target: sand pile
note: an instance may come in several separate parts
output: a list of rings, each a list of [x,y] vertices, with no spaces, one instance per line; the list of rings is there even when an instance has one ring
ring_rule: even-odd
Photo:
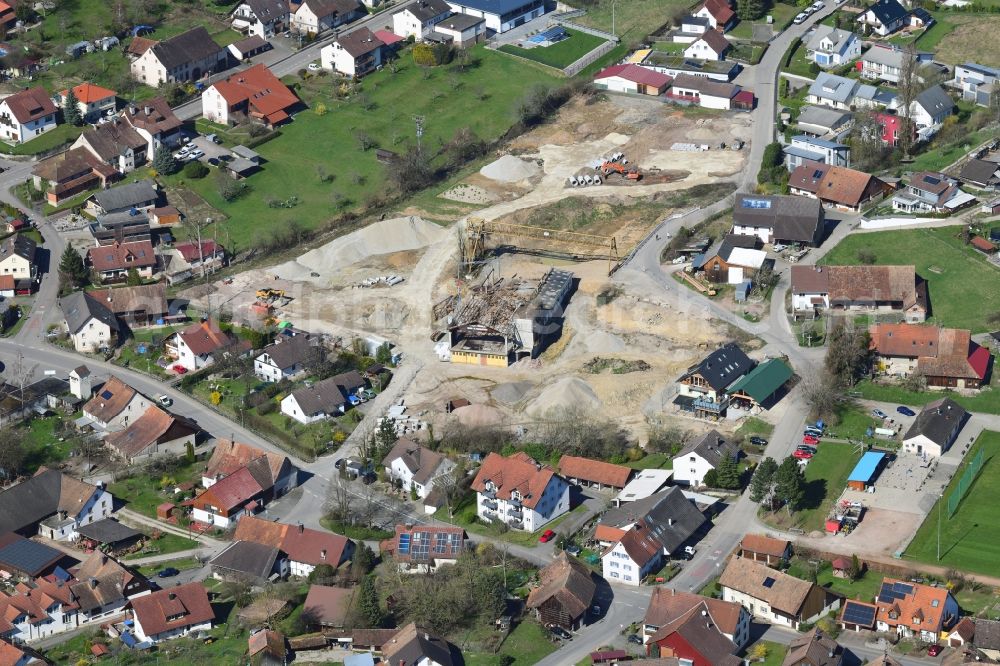
[[[452,411],[452,415],[456,417],[463,425],[472,427],[501,424],[504,420],[504,414],[496,408],[481,404],[474,404],[462,407]]]
[[[602,404],[592,387],[585,381],[577,377],[564,377],[548,387],[544,388],[543,392],[528,405],[526,412],[531,415],[537,417],[543,416],[550,412],[571,408],[597,409]]]
[[[411,216],[380,221],[339,238],[302,255],[293,261],[278,266],[273,270],[280,278],[294,280],[309,280],[312,272],[319,273],[322,278],[332,276],[347,266],[377,255],[420,249],[443,239],[448,233],[447,229],[415,216]]]
[[[529,381],[519,381],[500,384],[490,390],[491,397],[495,400],[508,405],[513,405],[521,401],[526,394],[535,385]]]
[[[481,168],[480,173],[484,176],[493,180],[504,182],[517,182],[534,176],[539,173],[539,166],[534,162],[530,162],[511,155],[506,155]]]

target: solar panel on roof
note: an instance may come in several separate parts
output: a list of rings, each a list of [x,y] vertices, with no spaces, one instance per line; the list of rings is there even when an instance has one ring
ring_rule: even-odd
[[[878,597],[878,601],[881,603],[890,603],[894,600],[893,587],[891,583],[883,583],[880,590]]]
[[[408,554],[410,546],[410,534],[401,534],[399,538],[399,550],[400,554]]]
[[[770,577],[766,577],[764,581],[763,582],[764,587],[769,588],[771,588],[775,583],[776,582],[774,578]]]
[[[748,198],[742,200],[742,207],[754,209],[768,209],[772,206],[770,200],[762,199],[754,199]]]
[[[925,176],[924,180],[928,183],[933,185],[937,185],[941,182],[938,178],[931,176]]]
[[[843,621],[847,623],[869,626],[874,622],[876,609],[870,606],[847,601],[844,609]]]
[[[912,594],[914,588],[911,584],[896,582],[893,587],[894,587],[894,592],[898,595],[907,595]],[[902,596],[897,597],[902,599]]]
[[[101,395],[102,399],[111,399],[113,394],[109,391],[103,391]]]

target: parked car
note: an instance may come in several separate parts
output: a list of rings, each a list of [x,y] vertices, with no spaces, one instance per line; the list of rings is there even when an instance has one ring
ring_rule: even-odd
[[[550,633],[554,636],[560,639],[567,640],[572,639],[572,635],[567,631],[561,627],[552,624],[549,628]]]
[[[628,642],[634,644],[638,645],[642,645],[643,643],[642,637],[637,634],[630,634],[627,639]]]
[[[809,452],[815,455],[818,449],[812,446],[804,445],[800,445],[795,449]]]
[[[943,649],[942,645],[937,644],[933,644],[928,647],[927,652],[928,656],[935,657],[939,655]]]
[[[319,71],[321,68],[320,64],[315,62],[311,62],[313,63],[309,63],[308,68],[309,71]]]
[[[799,13],[794,17],[793,22],[795,24],[800,24],[804,22],[809,16],[805,13]]]
[[[341,459],[336,460],[335,464],[335,468],[337,469],[341,469],[344,467],[345,461],[342,457]]]
[[[768,440],[762,437],[758,436],[751,436],[749,440],[752,445],[757,446],[768,446]]]
[[[772,246],[772,248],[775,253],[779,253],[784,251],[788,246],[783,244],[777,243]],[[804,16],[803,19],[804,21]]]
[[[581,547],[574,545],[569,545],[564,549],[567,554],[576,557],[581,553]]]
[[[814,454],[807,449],[797,449],[792,455],[796,458],[801,460],[806,459],[811,459]]]
[[[811,435],[805,435],[802,440],[803,444],[811,445],[815,446],[819,444],[820,442],[819,438]]]
[[[188,159],[191,160],[196,160],[201,158],[205,156],[205,153],[201,150],[196,148],[190,152]]]
[[[555,533],[552,529],[547,529],[539,538],[539,542],[546,543],[551,540],[555,537]]]
[[[188,369],[184,366],[179,364],[172,365],[172,370],[177,374],[183,375],[187,373]]]
[[[896,411],[900,414],[910,417],[916,416],[916,413],[911,409],[905,406],[899,406]]]
[[[594,603],[590,609],[590,613],[595,616],[600,616],[603,610],[600,604]]]
[[[158,578],[166,578],[176,576],[181,572],[179,570],[173,567],[167,567],[157,573]]]
[[[821,10],[825,7],[825,3],[821,0],[816,0],[811,6],[814,12],[815,11],[819,11]]]
[[[884,419],[888,418],[887,414],[880,409],[876,408],[877,409],[873,409],[871,413],[875,418]]]
[[[161,405],[165,407],[169,407],[173,404],[173,400],[169,397],[165,395],[161,395],[156,399]]]

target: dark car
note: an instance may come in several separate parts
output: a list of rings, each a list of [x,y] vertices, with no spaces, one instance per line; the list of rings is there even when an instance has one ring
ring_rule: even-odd
[[[768,440],[762,437],[758,436],[751,436],[749,440],[752,445],[757,446],[768,446]]]
[[[210,165],[218,167],[220,163],[218,158],[216,157],[211,157],[207,160]]]
[[[933,644],[928,647],[927,652],[928,656],[935,657],[939,655],[943,649],[942,645],[937,644]]]
[[[572,639],[572,635],[567,631],[561,627],[554,625],[549,627],[549,630],[552,635],[560,639],[567,640]]]
[[[344,467],[345,461],[344,459],[337,459],[335,463],[335,468],[337,469],[341,469]]]
[[[173,567],[168,567],[156,573],[159,578],[166,578],[176,576],[181,572],[179,570]]]
[[[916,416],[916,413],[911,409],[905,406],[899,406],[896,411],[900,414],[910,417]]]
[[[643,643],[642,637],[637,634],[630,634],[627,639],[628,642],[634,644],[638,645],[642,645]]]

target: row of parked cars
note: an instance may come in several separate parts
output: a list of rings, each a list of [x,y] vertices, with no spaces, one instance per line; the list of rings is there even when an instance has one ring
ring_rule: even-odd
[[[793,22],[795,24],[801,24],[812,14],[824,8],[826,3],[821,0],[816,0],[813,4],[807,7],[801,12],[794,17]],[[838,3],[845,1],[843,0],[838,0]]]
[[[799,460],[810,460],[816,453],[825,429],[825,425],[823,421],[817,421],[816,423],[807,425],[804,430],[802,442],[791,455]]]

